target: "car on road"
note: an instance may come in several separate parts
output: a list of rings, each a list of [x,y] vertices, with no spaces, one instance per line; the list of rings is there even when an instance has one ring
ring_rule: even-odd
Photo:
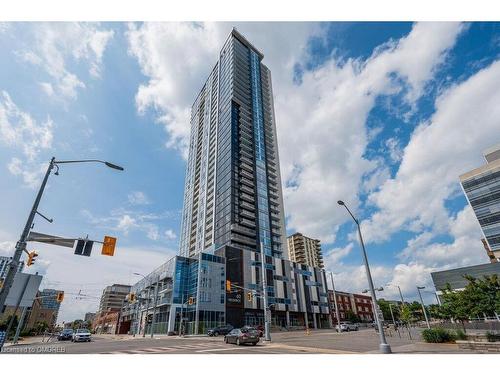
[[[259,337],[263,337],[264,331],[264,327],[262,325],[254,326],[253,326],[248,325],[241,328],[248,329],[253,329],[257,331],[259,335]]]
[[[341,332],[358,331],[359,329],[359,325],[355,323],[347,322],[340,322],[340,324],[336,326],[336,328],[337,332]]]
[[[71,340],[74,332],[73,329],[64,329],[58,334],[57,339],[59,341]]]
[[[228,344],[233,343],[237,345],[248,344],[252,344],[254,347],[260,340],[259,336],[259,332],[255,329],[251,327],[249,328],[243,327],[239,329],[234,329],[229,332],[224,338],[225,343]]]
[[[214,329],[209,329],[207,333],[209,337],[210,336],[214,336],[216,337],[220,335],[226,335],[231,331],[235,328],[234,327],[230,325],[224,325],[226,326],[221,326],[213,328]]]
[[[91,334],[89,330],[87,329],[77,329],[73,334],[71,341],[74,342],[86,341],[90,342],[91,340]]]

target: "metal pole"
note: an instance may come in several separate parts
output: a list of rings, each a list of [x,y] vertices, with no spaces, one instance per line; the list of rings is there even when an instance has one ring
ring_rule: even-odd
[[[262,272],[263,300],[263,304],[265,328],[265,341],[271,341],[270,325],[268,314],[269,309],[268,308],[267,289],[266,270],[265,266],[266,262],[263,244],[264,243],[260,242],[261,254],[261,268]]]
[[[363,258],[367,276],[370,291],[374,305],[376,308],[375,314],[377,315],[378,313],[376,294],[374,288],[370,270],[365,247],[361,232],[359,221],[356,219],[347,206],[348,205],[343,204],[346,209],[349,213],[357,225],[359,238],[362,248]],[[376,320],[379,332],[380,339],[380,343],[379,347],[382,354],[389,354],[392,352],[390,346],[387,342],[380,319],[377,318]]]
[[[154,324],[156,316],[157,301],[158,297],[159,289],[159,285],[160,275],[158,275],[157,280],[157,282],[155,288],[155,297],[154,303],[152,320],[151,327],[151,338],[153,338],[154,334]]]
[[[28,307],[24,306],[22,312],[17,328],[16,329],[15,335],[13,340],[13,344],[17,344],[21,329],[22,325],[23,325],[24,321],[27,311]]]
[[[336,296],[336,292],[334,284],[333,274],[331,271],[330,274],[332,285],[334,301],[335,310],[336,318],[336,324],[334,328],[336,328],[336,325],[339,325],[339,333],[341,333],[340,327],[339,323],[340,325],[339,313],[337,300]]]
[[[9,269],[4,281],[4,285],[0,293],[0,313],[4,312],[5,302],[8,294],[12,285],[16,273],[18,269],[18,265],[22,254],[26,249],[26,240],[33,224],[34,219],[49,176],[54,165],[55,158],[52,157],[34,203],[23,231],[19,240],[16,244],[14,255],[9,265]]]
[[[146,317],[144,322],[143,337],[145,337],[146,333],[146,329],[148,320],[148,316],[150,301],[151,288],[151,284],[150,280],[148,280],[150,284],[148,287],[148,291],[146,307],[145,316]]]
[[[404,301],[400,286],[398,284],[397,287],[399,291],[400,296],[402,304],[404,305]]]
[[[420,289],[417,285],[417,289],[421,303],[422,308],[426,322],[427,326],[429,329],[431,328],[429,322],[426,311],[421,294]]]
[[[179,326],[179,337],[182,336],[183,336],[183,313],[184,301],[182,300],[181,308],[181,312]]]

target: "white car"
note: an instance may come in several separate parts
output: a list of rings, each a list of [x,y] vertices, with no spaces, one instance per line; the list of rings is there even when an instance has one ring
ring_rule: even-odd
[[[72,340],[70,341],[75,342],[86,341],[90,342],[91,340],[91,334],[89,330],[87,329],[78,329],[73,333]]]
[[[358,331],[359,329],[359,325],[355,323],[347,322],[340,322],[340,325],[337,325],[336,328],[337,332],[343,332],[348,331],[346,332],[353,331]]]

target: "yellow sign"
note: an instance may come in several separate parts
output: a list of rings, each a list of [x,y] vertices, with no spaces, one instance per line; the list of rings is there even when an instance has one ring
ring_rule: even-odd
[[[107,236],[105,236],[101,254],[104,255],[109,256],[113,256],[114,254],[116,242],[117,239],[113,237]]]

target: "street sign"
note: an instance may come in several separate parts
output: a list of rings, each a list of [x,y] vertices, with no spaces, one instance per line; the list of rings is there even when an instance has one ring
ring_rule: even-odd
[[[15,306],[21,297],[22,294],[22,297],[19,307],[31,307],[35,298],[41,282],[42,280],[42,275],[37,275],[17,272],[14,278],[14,281],[12,285],[7,296],[6,303],[7,306]],[[26,284],[26,288],[23,295],[23,289]],[[25,282],[28,281],[28,284]]]
[[[104,242],[102,248],[101,254],[104,255],[109,256],[113,256],[114,254],[116,243],[116,238],[108,236],[105,236],[104,238]]]
[[[63,238],[51,235],[39,233],[31,231],[28,236],[27,241],[32,241],[52,244],[54,245],[68,247],[73,248],[75,241],[75,239],[73,239]]]

